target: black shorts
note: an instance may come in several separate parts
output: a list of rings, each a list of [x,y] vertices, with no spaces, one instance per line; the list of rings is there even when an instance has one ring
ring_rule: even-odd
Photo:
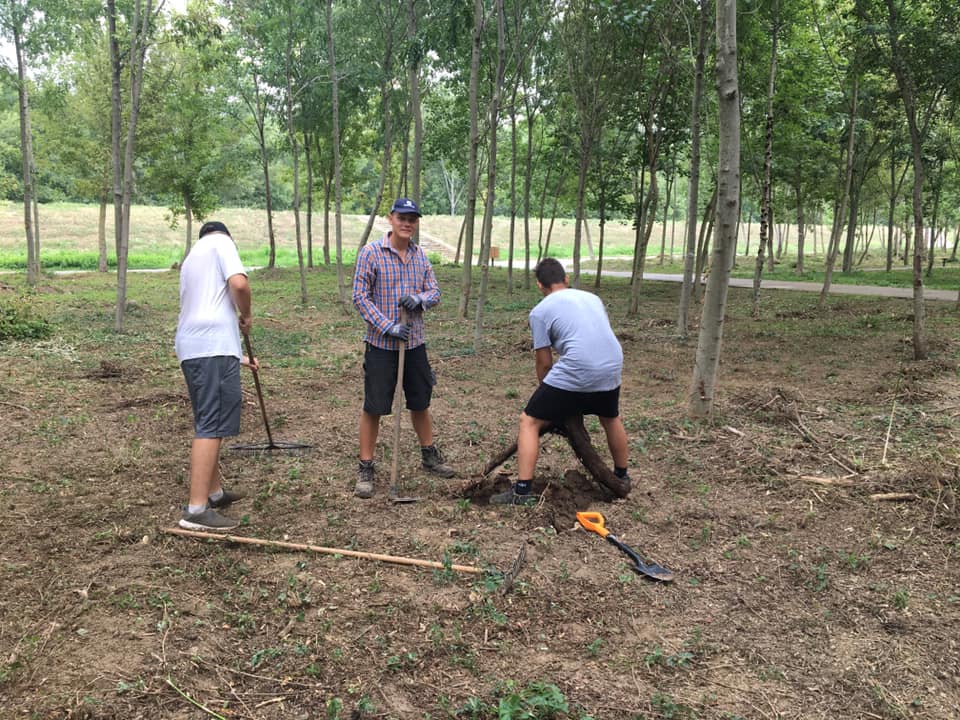
[[[195,438],[220,438],[234,436],[239,434],[242,398],[240,376],[240,360],[231,356],[215,356],[189,359],[182,361],[181,366],[187,385],[193,411],[195,428]]]
[[[561,389],[542,383],[529,399],[524,411],[528,416],[542,420],[560,422],[569,417],[577,415],[596,415],[602,418],[613,418],[619,416],[619,403],[620,387],[608,391],[592,392],[580,392]]]
[[[367,343],[364,358],[364,397],[363,410],[369,414],[381,416],[392,412],[399,360],[399,351],[381,349]],[[407,409],[414,411],[426,410],[430,405],[435,377],[428,360],[425,345],[420,345],[405,352],[403,387]]]

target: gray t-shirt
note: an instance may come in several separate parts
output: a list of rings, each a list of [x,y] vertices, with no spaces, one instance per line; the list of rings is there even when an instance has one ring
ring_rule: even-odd
[[[550,293],[531,311],[529,321],[533,337],[533,349],[552,347],[559,355],[543,382],[560,389],[583,392],[598,392],[612,390],[620,386],[623,357],[622,349],[612,330],[602,301],[590,292],[567,288]]]

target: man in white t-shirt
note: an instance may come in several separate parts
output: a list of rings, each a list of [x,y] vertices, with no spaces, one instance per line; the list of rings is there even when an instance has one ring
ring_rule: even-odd
[[[529,400],[520,418],[517,445],[518,481],[505,492],[491,496],[489,503],[499,505],[526,505],[534,503],[537,498],[532,492],[532,482],[539,451],[540,430],[546,426],[576,415],[596,414],[605,433],[614,464],[614,473],[621,478],[627,478],[628,448],[627,436],[619,413],[619,399],[623,359],[622,349],[611,327],[603,302],[594,294],[569,287],[567,276],[561,263],[554,258],[545,258],[534,268],[538,286],[544,297],[530,313],[529,320],[532,333],[536,372],[540,384]]]
[[[190,496],[179,525],[185,529],[223,531],[233,529],[238,523],[216,511],[244,498],[243,494],[226,490],[220,485],[219,456],[222,439],[239,433],[242,395],[239,368],[241,364],[258,369],[257,359],[248,359],[242,354],[240,333],[248,334],[252,325],[252,299],[248,278],[232,238],[223,222],[205,222],[199,232],[199,239],[180,266],[180,312],[175,341],[176,353],[188,387],[194,418],[195,436],[192,442],[190,462]]]

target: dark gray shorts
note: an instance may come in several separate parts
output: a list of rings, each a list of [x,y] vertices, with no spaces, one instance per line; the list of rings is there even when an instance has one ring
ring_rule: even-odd
[[[613,418],[619,416],[619,404],[620,386],[610,391],[582,392],[565,390],[541,383],[529,400],[524,411],[528,416],[543,420],[558,422],[575,415],[596,415],[603,418]]]
[[[195,430],[195,438],[221,438],[239,434],[242,397],[240,378],[240,362],[237,358],[228,356],[217,356],[189,359],[182,362],[181,367],[188,389],[194,416]]]
[[[363,410],[369,414],[381,416],[391,414],[399,363],[399,352],[375,347],[367,343],[364,357],[364,397]],[[427,357],[425,345],[420,345],[405,352],[403,387],[407,409],[414,411],[426,410],[430,405],[435,378]]]

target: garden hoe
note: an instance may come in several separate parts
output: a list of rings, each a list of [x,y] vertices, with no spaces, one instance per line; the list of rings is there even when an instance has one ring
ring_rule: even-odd
[[[268,439],[267,443],[232,444],[228,449],[232,452],[243,454],[257,454],[274,451],[287,452],[293,454],[303,454],[312,450],[312,445],[296,442],[274,441],[269,424],[261,386],[257,370],[250,367],[252,372],[262,418]],[[249,361],[253,363],[254,357],[249,334],[244,333],[245,347]]]
[[[394,437],[391,470],[391,484],[388,494],[389,500],[395,504],[413,503],[420,501],[419,497],[405,495],[401,493],[398,477],[398,468],[401,433],[401,419],[403,407],[403,382],[406,348],[406,341],[400,340],[397,377],[394,400]],[[401,307],[401,322],[407,324],[407,311]]]
[[[605,521],[603,515],[597,512],[577,512],[576,516],[579,523],[587,530],[598,534],[630,557],[634,561],[631,569],[640,574],[664,582],[669,582],[673,580],[674,575],[672,571],[655,563],[645,563],[640,557],[637,552],[622,542],[605,527]]]

